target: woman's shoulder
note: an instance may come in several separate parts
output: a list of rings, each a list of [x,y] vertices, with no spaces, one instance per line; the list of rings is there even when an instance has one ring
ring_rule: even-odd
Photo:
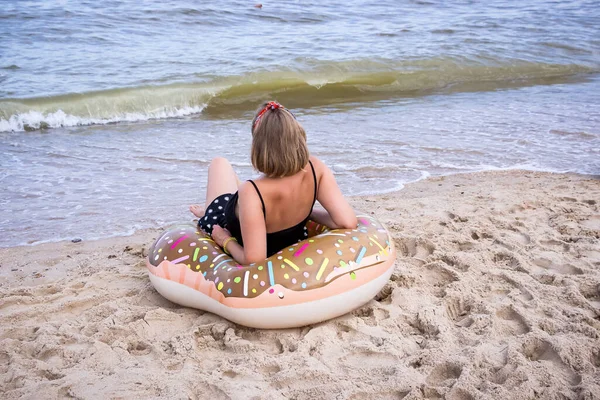
[[[325,171],[329,169],[326,164],[317,157],[313,155],[312,154],[309,158],[309,159],[313,166],[317,175],[321,174]]]
[[[330,168],[322,161],[317,157],[312,155],[311,155],[309,159],[311,162],[315,171],[315,175],[316,175],[318,181],[320,181],[322,177],[326,174],[331,172]]]

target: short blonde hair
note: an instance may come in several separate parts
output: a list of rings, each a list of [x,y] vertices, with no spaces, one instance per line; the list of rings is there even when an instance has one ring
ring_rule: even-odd
[[[252,122],[252,132],[251,161],[254,168],[269,177],[273,178],[290,176],[296,174],[306,166],[309,160],[309,153],[306,141],[306,134],[303,128],[296,120],[292,113],[283,107],[277,108],[268,108],[261,116],[261,112],[271,103],[264,103],[257,111]]]

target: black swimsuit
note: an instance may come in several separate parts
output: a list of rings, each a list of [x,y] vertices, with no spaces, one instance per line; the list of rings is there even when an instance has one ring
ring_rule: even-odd
[[[240,223],[235,211],[238,201],[238,192],[231,194],[224,194],[217,197],[207,208],[205,216],[199,220],[198,225],[207,233],[212,234],[212,228],[215,224],[227,228],[232,235],[236,238],[239,244],[243,246]],[[317,194],[317,183],[316,174],[312,162],[309,161],[312,171],[314,182],[314,197],[310,212],[306,218],[298,224],[286,229],[277,232],[267,233],[267,258],[284,248],[307,238],[308,234],[305,224],[308,220],[313,209]],[[248,180],[254,187],[262,203],[263,214],[266,221],[266,213],[265,204],[261,194],[256,184],[252,180]]]

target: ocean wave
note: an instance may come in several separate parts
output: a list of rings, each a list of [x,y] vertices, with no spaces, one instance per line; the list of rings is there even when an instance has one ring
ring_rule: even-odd
[[[303,60],[297,68],[283,67],[278,70],[257,72],[239,76],[213,77],[198,77],[203,81],[154,86],[144,86],[46,97],[0,100],[0,132],[22,131],[71,126],[143,121],[152,119],[175,118],[201,113],[208,117],[246,113],[265,99],[276,98],[292,108],[317,106],[347,102],[363,102],[399,96],[420,96],[442,91],[452,92],[486,90],[552,83],[578,75],[598,72],[600,69],[576,64],[549,64],[520,61],[487,60],[483,62],[436,58],[410,61],[360,60],[337,62],[327,62],[315,60]]]

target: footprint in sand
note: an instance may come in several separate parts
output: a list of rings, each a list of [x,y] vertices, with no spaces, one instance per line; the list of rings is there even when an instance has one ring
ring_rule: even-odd
[[[584,283],[579,286],[579,291],[594,308],[600,310],[600,284],[594,283]]]
[[[422,267],[423,271],[421,274],[425,282],[431,285],[433,294],[437,297],[444,297],[446,293],[445,288],[451,283],[459,279],[456,273],[448,268],[441,262],[437,261],[425,265]]]
[[[475,397],[464,389],[462,388],[452,388],[452,390],[445,397],[446,400],[473,400],[476,398]]]
[[[434,386],[441,387],[439,386],[451,387],[454,385],[462,373],[462,368],[460,365],[452,363],[443,363],[435,366],[426,379],[427,384]]]
[[[540,240],[539,242],[542,247],[544,247],[552,249],[557,247],[561,247],[563,252],[568,252],[570,249],[570,245],[567,243],[559,240],[553,239],[549,239],[547,240]]]
[[[500,268],[506,269],[515,270],[521,267],[521,263],[512,253],[508,252],[499,252],[494,255],[492,259]]]
[[[462,261],[457,257],[453,255],[443,254],[445,255],[442,255],[440,260],[449,266],[453,267],[461,271],[461,272],[465,272],[469,270],[470,266],[466,263]]]
[[[474,322],[473,318],[470,315],[471,305],[469,304],[461,298],[451,299],[446,302],[446,312],[449,318],[456,326],[466,328],[471,326]]]
[[[416,261],[417,265],[421,265],[425,263],[427,258],[435,251],[435,245],[428,240],[422,238],[406,237],[398,237],[394,239],[399,251],[403,257],[409,257]]]
[[[531,362],[539,362],[557,370],[556,379],[563,378],[566,383],[573,386],[579,384],[582,380],[581,376],[574,372],[569,366],[564,363],[557,352],[553,349],[551,344],[547,341],[534,338],[535,339],[523,345],[523,353]]]
[[[530,332],[530,329],[522,316],[511,307],[503,307],[496,312],[497,317],[494,321],[494,326],[497,327],[497,332],[504,335],[516,336]]]
[[[580,275],[584,273],[581,269],[570,264],[557,264],[545,258],[537,258],[532,261],[534,265],[548,271],[554,272],[565,275]]]
[[[598,368],[600,368],[600,349],[593,349],[591,353],[591,361],[594,366]]]
[[[152,350],[151,345],[143,341],[136,341],[128,344],[128,348],[127,349],[130,354],[137,356],[149,354]]]
[[[501,302],[513,292],[521,301],[528,302],[533,300],[533,295],[520,284],[514,280],[505,275],[501,275],[492,277],[492,284],[487,292],[489,294],[487,298],[494,302]]]
[[[600,215],[592,215],[586,219],[582,221],[581,222],[581,226],[582,225],[586,228],[597,231],[600,231]]]
[[[514,231],[510,231],[502,232],[500,236],[505,239],[511,242],[518,244],[522,246],[525,246],[531,243],[531,239],[530,236],[524,233],[520,232],[516,230],[512,230]]]

